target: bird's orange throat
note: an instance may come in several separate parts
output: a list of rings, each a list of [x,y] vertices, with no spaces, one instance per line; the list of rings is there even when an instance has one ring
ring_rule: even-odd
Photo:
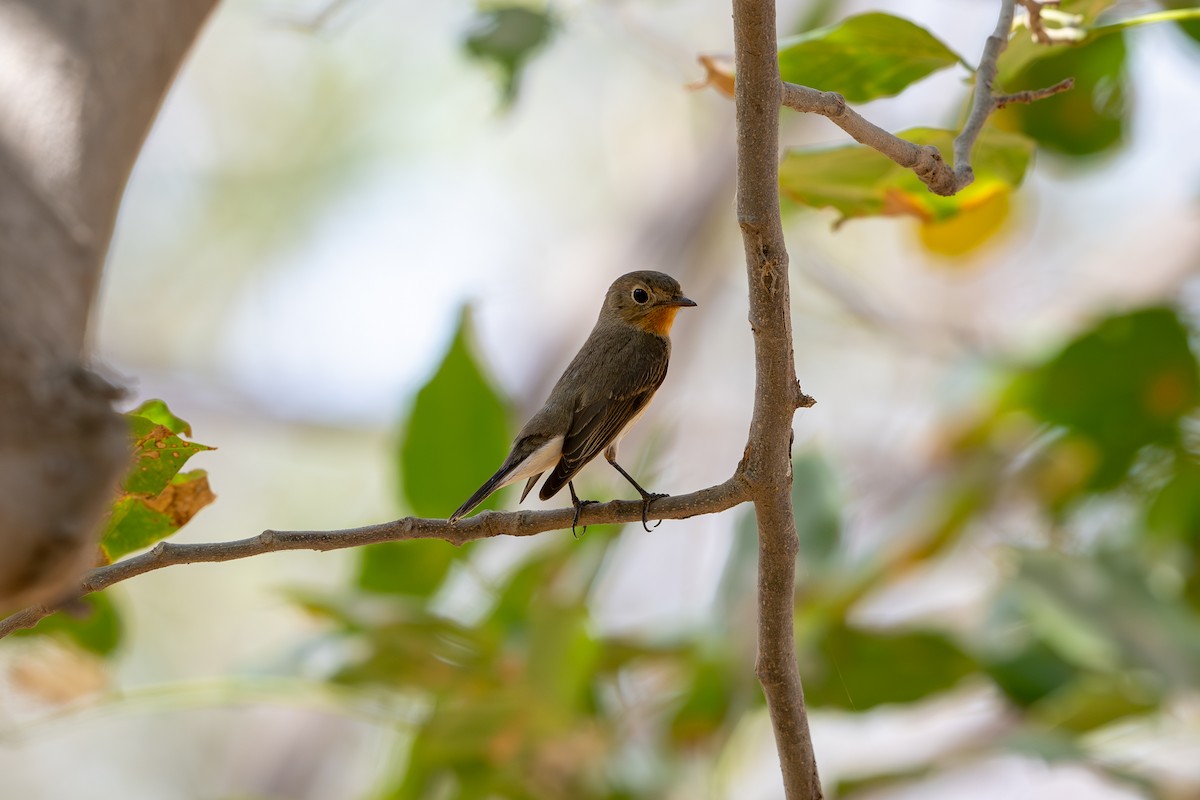
[[[668,336],[679,308],[678,306],[664,306],[650,311],[644,319],[643,328],[649,332],[664,337]]]

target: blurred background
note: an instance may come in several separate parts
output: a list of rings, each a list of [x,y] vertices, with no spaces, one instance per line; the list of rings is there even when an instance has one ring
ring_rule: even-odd
[[[1076,75],[1075,92],[995,117],[994,130],[1037,144],[1031,164],[984,181],[950,207],[892,190],[801,185],[847,137],[825,120],[784,113],[785,181],[798,376],[819,404],[795,417],[796,498],[801,550],[796,629],[818,760],[830,798],[1200,798],[1200,478],[1195,337],[1200,259],[1200,43],[1197,28],[1167,23],[1121,29],[1035,58],[1015,45],[1004,88],[1031,88]],[[623,450],[625,464],[650,490],[682,494],[727,479],[742,454],[754,380],[741,246],[733,209],[733,103],[702,83],[697,55],[732,52],[729,4],[710,0],[576,0],[510,5],[394,0],[225,0],[172,89],[129,185],[93,328],[99,357],[141,400],[162,397],[212,451],[195,455],[217,495],[173,540],[225,541],[272,529],[340,529],[412,514],[444,517],[489,474],[590,329],[610,280],[634,268],[675,275],[700,307],[678,318],[670,377]],[[643,530],[599,528],[457,547],[426,541],[331,553],[290,553],[156,571],[109,590],[85,620],[53,619],[0,647],[0,796],[18,798],[297,798],[782,798],[772,734],[753,671],[754,526],[745,508]],[[996,2],[780,2],[780,31],[800,33],[872,10],[904,15],[972,64],[995,24]],[[888,130],[957,127],[969,96],[968,70],[951,64],[902,92],[857,106]],[[1088,26],[1161,10],[1157,3],[1072,3]],[[630,496],[619,475],[600,464],[580,476],[583,497]]]

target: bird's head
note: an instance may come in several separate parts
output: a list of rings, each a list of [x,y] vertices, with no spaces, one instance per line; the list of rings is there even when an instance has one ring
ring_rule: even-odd
[[[682,294],[680,284],[671,276],[655,271],[635,271],[617,278],[608,289],[602,314],[660,336],[668,335],[676,313],[682,307],[693,307],[697,304]]]

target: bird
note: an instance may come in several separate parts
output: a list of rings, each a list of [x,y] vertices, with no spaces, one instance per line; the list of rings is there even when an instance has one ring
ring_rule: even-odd
[[[575,513],[572,524],[573,533],[582,507],[596,501],[580,501],[573,486],[573,477],[600,453],[642,495],[642,525],[648,532],[647,516],[651,502],[668,495],[646,491],[616,460],[618,443],[643,413],[666,376],[671,349],[669,333],[679,309],[698,305],[683,294],[679,282],[663,272],[644,270],[620,275],[608,288],[596,323],[586,341],[552,389],[547,400],[518,433],[510,451],[500,468],[447,519],[454,524],[500,488],[521,480],[527,480],[519,502],[524,500],[544,473],[550,471],[537,496],[543,501],[551,498],[567,485]]]

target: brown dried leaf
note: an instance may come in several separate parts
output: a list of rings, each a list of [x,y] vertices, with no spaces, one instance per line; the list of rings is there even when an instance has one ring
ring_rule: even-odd
[[[696,58],[706,72],[704,79],[688,84],[686,88],[693,90],[699,90],[710,86],[727,98],[734,98],[735,83],[732,58],[726,55],[706,54],[701,54]]]

